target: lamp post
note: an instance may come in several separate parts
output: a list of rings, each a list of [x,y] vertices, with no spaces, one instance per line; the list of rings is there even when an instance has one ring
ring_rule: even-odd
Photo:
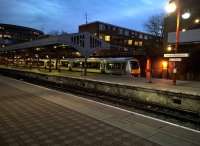
[[[174,53],[177,53],[179,47],[180,39],[180,27],[181,15],[180,0],[170,0],[169,4],[166,6],[166,10],[168,13],[172,13],[176,11],[176,41],[174,51]],[[174,62],[174,66],[173,73],[174,74],[173,79],[173,84],[176,85],[176,77],[177,71],[176,62]],[[182,19],[189,19],[191,15],[189,11],[186,12],[182,14]]]
[[[180,36],[180,23],[181,11],[180,7],[179,0],[175,0],[173,1],[171,0],[167,6],[166,5],[166,9],[167,13],[172,13],[176,11],[176,41],[174,51],[174,53],[178,53],[177,52],[179,46]],[[177,73],[176,62],[174,62],[173,75],[173,84],[176,85],[176,75]]]

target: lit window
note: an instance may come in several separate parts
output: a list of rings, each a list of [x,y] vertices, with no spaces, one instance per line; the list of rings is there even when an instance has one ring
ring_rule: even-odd
[[[141,41],[139,41],[139,46],[142,46],[143,44],[143,42]]]
[[[138,40],[137,42],[136,40],[134,44],[136,45],[134,46],[136,46],[140,45],[139,44]]]
[[[110,40],[110,36],[108,35],[105,36],[105,41],[109,42]]]
[[[6,34],[2,37],[7,38],[11,38],[11,35],[8,35]]]
[[[0,38],[2,38],[2,34],[0,34]]]
[[[128,40],[128,45],[132,45],[133,44],[133,40]]]

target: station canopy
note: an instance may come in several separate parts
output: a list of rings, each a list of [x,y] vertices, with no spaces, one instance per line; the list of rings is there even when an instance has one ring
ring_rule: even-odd
[[[3,54],[13,52],[20,52],[25,54],[28,53],[40,53],[40,55],[48,55],[48,54],[53,56],[58,55],[67,55],[65,54],[74,52],[78,53],[82,56],[88,57],[97,51],[98,51],[111,48],[110,47],[110,45],[102,40],[99,39],[91,34],[87,32],[82,32],[84,33],[78,33],[66,34],[55,36],[51,36],[32,41],[19,44],[11,45],[0,49],[0,53]]]

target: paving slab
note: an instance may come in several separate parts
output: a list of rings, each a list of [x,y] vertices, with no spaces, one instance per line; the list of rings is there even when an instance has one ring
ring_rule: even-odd
[[[200,145],[199,141],[200,137],[200,132],[190,130],[154,119],[121,109],[110,106],[69,94],[26,83],[9,78],[0,76],[0,131],[0,145],[39,145],[69,145],[75,146],[79,145],[104,146],[112,146],[110,145],[121,146],[125,145],[138,146],[161,146],[188,146],[186,145],[195,146]]]

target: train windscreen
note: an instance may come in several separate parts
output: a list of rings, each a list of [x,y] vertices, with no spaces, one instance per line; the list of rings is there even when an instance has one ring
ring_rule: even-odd
[[[138,62],[134,61],[129,62],[131,63],[131,68],[134,69],[138,69],[139,67],[139,66]]]

